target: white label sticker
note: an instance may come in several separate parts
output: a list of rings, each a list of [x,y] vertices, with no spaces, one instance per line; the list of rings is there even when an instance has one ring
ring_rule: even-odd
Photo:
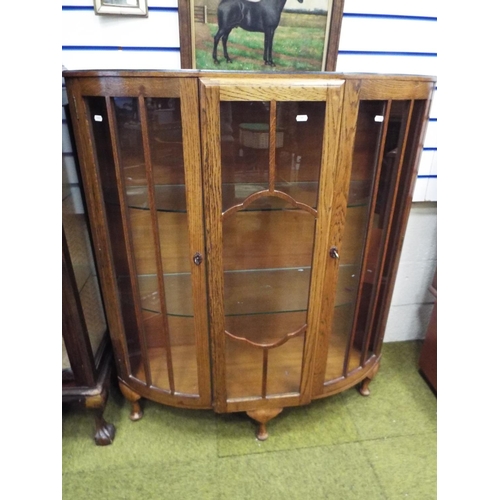
[[[308,116],[306,115],[297,115],[296,117],[296,121],[299,122],[306,122],[308,120]]]
[[[94,120],[97,122],[101,122],[103,121],[103,117],[100,115],[94,115]]]

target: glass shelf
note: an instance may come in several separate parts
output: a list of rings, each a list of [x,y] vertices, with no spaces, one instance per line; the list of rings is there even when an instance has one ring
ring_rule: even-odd
[[[157,185],[154,187],[155,197],[155,203],[158,211],[186,213],[186,188],[182,183],[177,185]],[[128,207],[149,210],[149,205],[148,190],[147,186],[128,186],[126,189]]]
[[[167,274],[163,276],[163,282],[165,293],[167,315],[171,316],[186,317],[193,317],[191,277],[190,273],[179,273],[177,274]],[[158,279],[157,275],[142,275],[138,276],[138,283],[140,291],[140,302],[143,310],[157,313],[161,312],[160,295]]]
[[[307,310],[308,294],[310,280],[311,274],[311,268],[291,268],[287,269],[269,269],[245,271],[232,271],[224,273],[225,293],[225,316],[251,315],[277,313],[299,312]],[[336,307],[346,303],[354,302],[359,276],[355,265],[339,267],[339,280],[335,303]]]
[[[225,298],[225,316],[250,316],[272,314],[280,314],[294,312],[305,312],[307,308],[308,294],[302,291],[309,290],[311,268],[289,268],[287,269],[259,269],[240,271],[228,271],[224,272]],[[193,317],[191,277],[190,273],[178,273],[176,274],[165,274],[163,278],[166,300],[167,316]],[[358,266],[349,265],[339,267],[339,275],[335,305],[337,307],[354,301],[359,277]],[[152,274],[138,276],[141,306],[143,310],[157,313],[161,312],[160,295],[157,276]]]

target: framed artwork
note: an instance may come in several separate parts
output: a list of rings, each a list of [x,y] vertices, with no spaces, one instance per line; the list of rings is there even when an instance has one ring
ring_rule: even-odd
[[[148,17],[148,9],[147,0],[94,0],[94,10],[96,15],[127,15]]]
[[[344,0],[179,0],[179,18],[181,61],[181,68],[202,69],[259,71],[273,69],[279,71],[335,71],[338,51]]]

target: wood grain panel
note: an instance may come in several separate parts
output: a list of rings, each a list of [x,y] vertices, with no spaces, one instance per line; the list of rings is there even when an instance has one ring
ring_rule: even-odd
[[[198,367],[198,383],[201,400],[201,404],[208,405],[211,400],[210,356],[208,335],[209,331],[208,326],[207,281],[206,274],[207,270],[205,248],[205,232],[203,202],[203,190],[200,125],[198,120],[199,112],[198,81],[192,78],[183,80],[180,87],[182,128],[183,132],[183,151],[185,171],[186,193],[186,204],[188,217],[189,237],[189,259],[192,282],[192,303],[195,311],[194,328],[196,339],[196,352]],[[196,265],[194,261],[195,254],[201,255],[202,260],[200,265]]]
[[[140,78],[130,78],[126,79],[118,77],[112,77],[110,78],[83,78],[78,82],[81,86],[81,92],[83,96],[100,96],[123,97],[179,97],[180,93],[180,89],[179,80],[175,78],[155,79],[144,80]]]
[[[268,80],[270,79],[251,78],[251,85],[239,78],[225,78],[220,80],[213,78],[202,78],[201,81],[206,87],[213,86],[218,86],[220,89],[220,97],[221,101],[250,101],[254,100],[261,101],[324,101],[326,98],[327,88],[330,86],[342,86],[343,80],[327,81],[329,80],[319,81],[307,79],[295,79],[292,83],[289,78]]]
[[[225,411],[227,395],[225,384],[226,375],[225,368],[224,305],[223,260],[222,233],[222,184],[221,173],[219,91],[217,86],[206,86],[204,82],[200,80],[200,95],[202,159],[206,239],[206,253],[207,257],[209,298],[208,302],[209,312],[212,361],[213,401],[216,411]]]
[[[363,79],[360,92],[360,99],[373,100],[390,100],[426,99],[433,88],[433,83],[426,81],[418,81],[414,80],[404,81],[400,80],[396,81],[386,79],[378,80],[369,80]]]

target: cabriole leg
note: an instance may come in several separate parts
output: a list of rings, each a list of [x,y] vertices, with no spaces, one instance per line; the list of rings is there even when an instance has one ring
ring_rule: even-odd
[[[358,389],[361,395],[365,396],[369,396],[370,394],[369,383],[373,380],[377,373],[379,368],[379,363],[377,363],[374,368],[372,372],[362,381]]]
[[[104,419],[103,415],[108,396],[107,390],[103,390],[101,394],[85,398],[85,404],[86,408],[92,411],[94,415],[96,431],[94,438],[96,445],[103,446],[111,444],[114,439],[116,431],[115,426]]]
[[[140,420],[143,416],[143,412],[140,405],[139,401],[142,397],[140,395],[130,389],[130,388],[120,381],[119,382],[119,386],[121,391],[123,395],[132,405],[131,412],[129,416],[130,420],[135,421]]]

